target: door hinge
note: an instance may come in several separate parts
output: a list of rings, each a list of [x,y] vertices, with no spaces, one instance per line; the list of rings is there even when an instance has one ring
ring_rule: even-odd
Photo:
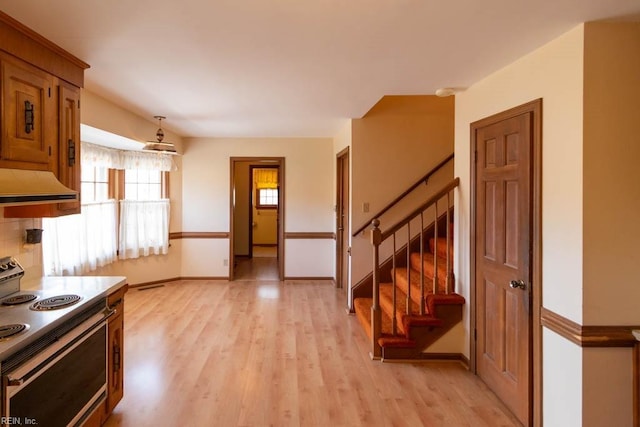
[[[48,90],[48,97],[51,98],[51,87],[49,87]]]
[[[477,329],[474,329],[474,341],[477,341]]]

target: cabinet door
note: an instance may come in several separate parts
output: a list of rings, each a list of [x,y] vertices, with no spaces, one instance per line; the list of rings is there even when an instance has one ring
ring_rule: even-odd
[[[79,104],[80,96],[80,89],[76,87],[64,84],[59,85],[59,133],[58,146],[59,150],[58,163],[58,180],[67,187],[80,192],[81,188],[80,149],[80,108]],[[60,215],[64,215],[80,213],[80,197],[75,201],[60,203],[57,206]]]
[[[123,366],[124,336],[123,337],[124,328],[123,315],[121,311],[118,315],[109,322],[108,327],[109,352],[108,357],[108,384],[106,410],[106,417],[110,414],[123,396],[123,377],[124,371]],[[118,309],[121,310],[123,307],[123,303]]]
[[[2,138],[0,142],[0,167],[45,170],[53,170],[57,166],[53,162],[57,155],[57,148],[54,144],[57,134],[57,124],[55,120],[55,101],[51,92],[53,84],[53,77],[16,59],[11,59],[4,54],[0,59],[2,78]]]

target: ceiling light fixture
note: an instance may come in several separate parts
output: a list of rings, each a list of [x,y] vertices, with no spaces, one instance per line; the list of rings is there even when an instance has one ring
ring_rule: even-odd
[[[456,93],[456,89],[454,88],[440,88],[435,91],[435,95],[439,97],[447,97],[455,94]]]
[[[167,117],[161,116],[154,116],[155,119],[158,119],[159,127],[156,133],[156,141],[151,141],[147,142],[143,148],[143,150],[148,151],[153,151],[173,155],[178,154],[173,143],[163,142],[164,137],[164,133],[161,126],[161,121]]]

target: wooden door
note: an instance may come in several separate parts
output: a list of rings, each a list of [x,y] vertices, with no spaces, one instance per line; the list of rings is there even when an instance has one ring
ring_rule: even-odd
[[[350,232],[349,225],[349,153],[348,148],[340,153],[337,158],[337,189],[336,212],[336,243],[336,286],[346,290],[349,286],[348,276],[349,256],[349,236]]]
[[[515,115],[505,113],[506,118],[472,127],[475,143],[475,304],[476,340],[475,352],[477,373],[525,426],[532,422],[532,311],[531,307],[532,271],[532,133],[533,113],[528,111]]]

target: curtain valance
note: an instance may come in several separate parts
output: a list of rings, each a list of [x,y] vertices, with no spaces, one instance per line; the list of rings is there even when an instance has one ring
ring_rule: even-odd
[[[254,177],[255,187],[258,189],[273,189],[278,188],[278,170],[274,168],[268,169],[254,169]]]
[[[82,142],[81,156],[82,158],[82,165],[90,166],[103,167],[114,169],[138,169],[167,171],[176,170],[171,155],[159,153],[152,153],[140,151],[132,151],[118,150],[84,142]]]

